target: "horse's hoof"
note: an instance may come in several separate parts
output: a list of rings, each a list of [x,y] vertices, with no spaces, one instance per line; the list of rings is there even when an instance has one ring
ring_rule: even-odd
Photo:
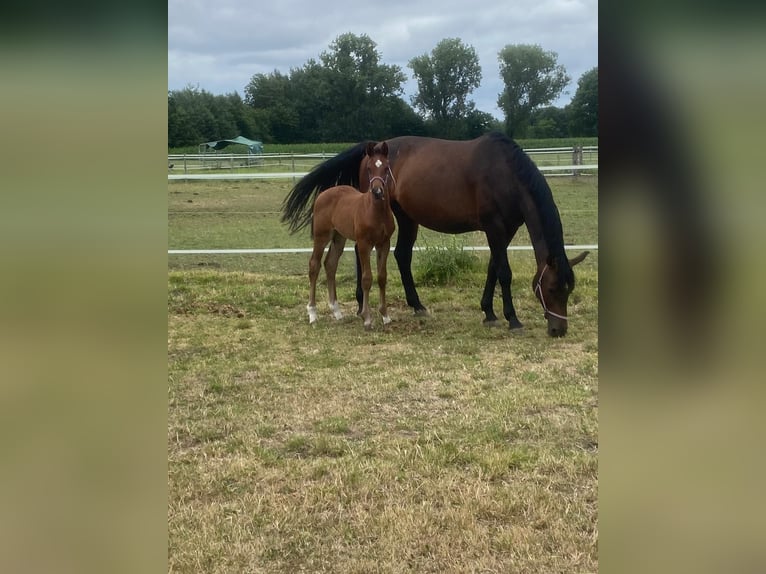
[[[510,320],[509,321],[509,328],[510,330],[523,329],[523,324],[515,317]]]
[[[425,307],[421,307],[423,308],[415,309],[414,314],[416,316],[430,316],[428,311]]]
[[[491,327],[495,328],[500,326],[500,323],[497,318],[493,319],[484,319],[483,321],[483,325],[487,327]]]
[[[392,321],[390,317],[386,315],[382,317],[382,321],[384,325],[387,325],[391,323]]]
[[[364,326],[365,331],[371,331],[372,329],[372,323],[365,323]]]

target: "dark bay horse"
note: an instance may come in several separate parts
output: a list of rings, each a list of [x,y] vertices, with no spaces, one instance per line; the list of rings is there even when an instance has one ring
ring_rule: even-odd
[[[589,252],[583,252],[569,261],[565,253],[561,220],[549,186],[533,162],[514,141],[500,133],[491,133],[469,141],[456,141],[410,136],[399,137],[388,140],[391,168],[397,184],[392,196],[392,207],[398,226],[395,254],[408,304],[417,312],[427,312],[418,296],[411,271],[412,251],[420,224],[440,232],[456,234],[476,230],[485,232],[491,254],[481,305],[487,324],[498,320],[492,305],[496,283],[500,284],[503,301],[503,313],[511,329],[521,327],[513,303],[510,289],[512,276],[506,249],[521,225],[526,224],[537,262],[537,270],[532,281],[533,291],[542,304],[550,336],[563,336],[567,329],[567,300],[576,283],[572,267],[582,261]],[[294,232],[309,223],[311,214],[307,207],[312,197],[328,187],[345,183],[366,191],[368,187],[362,172],[366,143],[362,142],[319,164],[295,185],[283,203],[282,221],[288,223]]]
[[[376,252],[378,285],[380,290],[380,311],[385,325],[391,321],[387,313],[385,294],[387,278],[387,259],[390,248],[390,239],[395,228],[394,218],[390,202],[390,192],[394,180],[388,160],[389,149],[385,141],[380,144],[367,142],[361,164],[361,171],[364,175],[366,193],[360,193],[357,188],[347,185],[339,185],[327,189],[317,196],[314,202],[311,221],[312,225],[313,249],[309,262],[310,296],[307,308],[311,325],[317,321],[316,302],[316,283],[325,246],[331,243],[324,263],[326,273],[330,307],[336,319],[343,318],[337,300],[335,277],[337,267],[347,239],[355,240],[357,256],[361,267],[362,302],[360,313],[364,320],[365,329],[372,328],[372,318],[369,303],[369,294],[372,282],[370,254],[374,246]]]

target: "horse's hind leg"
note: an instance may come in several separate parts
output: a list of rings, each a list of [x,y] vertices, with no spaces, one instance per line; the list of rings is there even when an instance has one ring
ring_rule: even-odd
[[[307,310],[310,324],[314,324],[317,320],[316,299],[316,284],[321,264],[321,260],[324,248],[329,238],[325,235],[314,235],[314,245],[312,253],[309,260],[309,275],[310,285],[309,302],[307,306]]]
[[[343,315],[337,300],[336,277],[337,268],[347,239],[335,231],[332,238],[332,242],[324,263],[327,277],[327,283],[329,303],[331,309],[336,320],[342,319]]]
[[[377,276],[380,295],[380,302],[379,311],[382,316],[383,324],[389,324],[391,320],[387,312],[386,294],[387,274],[387,259],[390,248],[390,241],[386,241],[383,245],[376,247],[377,269],[378,278]]]

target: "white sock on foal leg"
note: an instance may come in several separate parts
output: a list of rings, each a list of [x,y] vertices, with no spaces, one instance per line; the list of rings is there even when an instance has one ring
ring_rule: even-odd
[[[339,303],[336,300],[335,302],[330,304],[330,307],[336,320],[339,320],[343,318],[343,315],[340,309]]]
[[[317,316],[317,311],[315,306],[307,305],[307,309],[309,317],[309,321],[311,325],[312,324],[316,322],[318,317]]]

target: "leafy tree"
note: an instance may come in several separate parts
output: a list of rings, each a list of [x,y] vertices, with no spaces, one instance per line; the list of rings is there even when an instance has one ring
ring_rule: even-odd
[[[598,136],[598,66],[583,74],[578,81],[578,86],[574,96],[569,106],[569,132],[571,136]]]
[[[214,95],[196,87],[188,86],[182,90],[168,91],[168,147],[178,147],[195,146],[203,142],[234,137],[239,134],[252,139],[259,139],[260,133],[256,116],[253,109],[246,106],[238,94]]]
[[[406,77],[398,66],[381,64],[376,44],[369,36],[347,33],[339,36],[330,45],[328,50],[320,54],[320,60],[324,73],[322,77],[324,84],[318,93],[323,99],[317,104],[324,111],[322,127],[324,141],[344,141],[374,137],[383,127],[380,110],[384,100],[400,95]]]
[[[534,111],[531,117],[530,125],[527,132],[527,137],[540,139],[549,138],[563,138],[568,136],[569,132],[568,122],[569,116],[566,108],[560,108],[553,106],[547,106]]]
[[[295,101],[292,96],[294,90],[291,84],[291,78],[275,70],[272,74],[255,74],[245,88],[245,103],[253,109],[263,125],[264,141],[290,141],[294,139],[299,125],[299,120]]]
[[[505,113],[506,132],[513,137],[525,137],[533,111],[542,106],[549,104],[557,98],[571,79],[566,73],[565,68],[557,63],[557,53],[550,51],[546,52],[538,45],[517,44],[505,46],[498,54],[501,75],[505,85],[504,91],[498,96],[498,105]]]
[[[471,92],[480,85],[482,74],[477,53],[473,47],[464,45],[459,38],[448,38],[439,42],[429,55],[424,54],[411,59],[408,64],[418,84],[418,94],[412,98],[414,106],[427,118],[441,124],[462,120],[474,111],[474,104],[467,99]]]

